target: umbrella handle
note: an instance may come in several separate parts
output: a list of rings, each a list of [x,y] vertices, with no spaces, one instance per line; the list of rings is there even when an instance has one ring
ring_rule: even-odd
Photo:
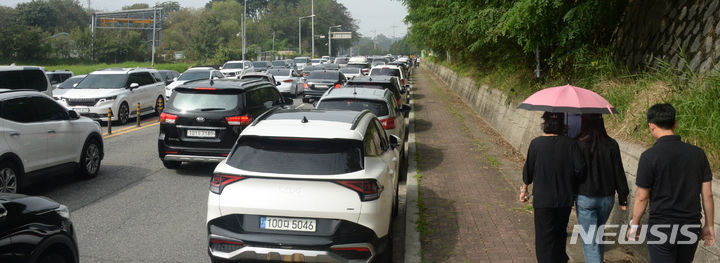
[[[607,108],[613,118],[613,120],[616,120],[613,112],[610,106],[611,105],[606,105]]]

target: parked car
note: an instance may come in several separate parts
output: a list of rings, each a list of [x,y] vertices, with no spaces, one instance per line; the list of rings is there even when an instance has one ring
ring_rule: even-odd
[[[103,142],[100,127],[98,123],[87,118],[79,117],[75,111],[69,111],[47,95],[33,91],[9,90],[0,90],[0,192],[22,192],[25,187],[50,175],[54,175],[63,170],[75,170],[78,177],[85,178],[91,178],[96,176],[100,168],[100,163],[103,157]]]
[[[33,66],[0,66],[0,89],[29,89],[42,92],[49,96],[52,96],[52,90],[51,85],[45,73],[44,68]]]
[[[70,219],[70,212],[67,207],[47,198],[43,197],[4,193],[0,193],[0,262],[11,263],[79,263],[79,255],[74,226]]]
[[[391,261],[391,218],[397,214],[398,201],[399,138],[386,133],[372,112],[299,110],[275,110],[260,117],[244,130],[229,156],[216,167],[210,186],[207,209],[208,252],[213,262],[294,258],[310,262],[356,262]]]
[[[237,80],[221,79],[216,81],[204,80],[193,81],[177,87],[169,100],[164,112],[160,116],[160,130],[158,142],[158,154],[165,167],[171,169],[179,168],[182,162],[220,162],[227,156],[240,133],[249,125],[251,121],[267,111],[288,104],[292,104],[292,100],[285,100],[274,85],[266,81],[256,80],[239,81]]]
[[[53,98],[57,100],[60,100],[64,94],[64,93],[73,88],[83,79],[88,75],[77,75],[68,79],[62,83],[57,85],[57,87],[53,89]]]
[[[256,72],[261,72],[266,71],[272,66],[271,62],[267,61],[255,61],[254,63],[253,61],[253,66]]]
[[[221,73],[222,73],[228,78],[238,78],[239,76],[248,72],[255,72],[254,67],[252,62],[247,60],[242,61],[227,61],[220,69]]]
[[[56,86],[75,75],[74,74],[73,72],[69,70],[54,70],[52,71],[46,71],[45,73],[53,89],[57,87]]]
[[[294,63],[296,64],[297,70],[302,72],[306,66],[310,66],[311,64],[311,59],[308,57],[297,57],[293,59]]]
[[[398,106],[409,102],[409,97],[405,88],[401,86],[398,78],[393,76],[377,76],[373,77],[369,76],[361,76],[353,79],[349,81],[344,87],[347,88],[364,88],[387,89],[392,91],[395,96]]]
[[[397,136],[403,146],[407,139],[408,130],[404,112],[405,113],[410,111],[410,106],[406,104],[399,105],[394,95],[390,90],[370,89],[363,88],[351,89],[344,88],[328,90],[326,94],[320,99],[316,106],[316,109],[327,110],[349,110],[358,111],[369,110],[378,117],[384,129],[390,134]],[[400,155],[403,159],[407,157],[404,147],[400,147]]]
[[[302,76],[294,70],[290,69],[271,69],[267,71],[274,76],[275,80],[279,82],[282,85],[277,86],[278,90],[283,94],[288,94],[294,98],[303,93],[303,83]]]
[[[226,77],[219,71],[214,68],[210,67],[194,67],[187,70],[179,76],[180,77],[175,78],[173,82],[166,86],[165,91],[166,101],[170,97],[174,89],[179,86],[187,82],[192,81],[204,79],[223,79]]]
[[[158,71],[154,69],[140,68],[112,68],[91,72],[74,88],[64,93],[61,101],[64,105],[82,115],[98,121],[107,121],[108,109],[110,107],[112,115],[111,120],[124,124],[128,122],[129,118],[137,115],[136,104],[140,104],[140,115],[160,113],[165,103],[165,85]]]
[[[302,101],[306,103],[312,100],[316,100],[320,98],[329,88],[339,88],[344,85],[347,81],[346,77],[338,71],[324,70],[320,71],[312,71],[306,78],[304,85],[303,97]]]
[[[167,85],[171,84],[175,79],[179,77],[180,73],[174,70],[158,70],[161,76],[161,78],[165,83]]]
[[[363,76],[362,70],[359,68],[343,67],[345,68],[340,68],[339,71],[345,75],[349,80],[361,76]]]

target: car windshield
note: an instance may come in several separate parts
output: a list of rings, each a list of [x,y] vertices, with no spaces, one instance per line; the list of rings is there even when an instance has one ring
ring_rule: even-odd
[[[337,72],[333,71],[312,71],[307,78],[310,79],[316,79],[333,80],[337,80],[338,76]]]
[[[391,76],[400,77],[400,71],[399,69],[385,68],[373,68],[371,71],[370,75],[382,75]]]
[[[253,62],[253,66],[256,67],[267,67],[269,66],[268,64],[270,63],[263,61],[256,61],[258,62]]]
[[[275,76],[289,76],[290,74],[290,70],[284,69],[272,69],[267,72]]]
[[[0,72],[0,89],[32,89],[40,91],[44,91],[48,89],[47,83],[47,79],[43,71],[39,70],[20,70],[16,71],[4,71]]]
[[[352,140],[324,139],[263,137],[252,136],[241,136],[232,153],[227,160],[227,164],[236,168],[248,171],[266,173],[316,175],[328,175],[349,173],[362,170],[363,161],[362,146],[360,141]]]
[[[338,58],[335,60],[335,64],[347,64],[349,60],[350,59],[344,58]]]
[[[210,72],[208,71],[188,71],[181,74],[178,78],[178,80],[184,81],[188,81],[204,79],[209,79],[210,77]]]
[[[224,110],[235,110],[238,106],[238,94],[236,93],[225,94],[221,93],[214,93],[194,91],[179,91],[174,93],[172,100],[172,108],[182,111],[202,111],[203,109]]]
[[[240,79],[247,80],[268,80],[267,77],[263,76],[257,76],[251,75],[253,76],[244,76]]]
[[[272,64],[272,66],[286,66],[286,62],[284,61],[273,61]]]
[[[126,87],[127,74],[90,74],[77,85],[75,89],[118,89]]]
[[[243,68],[243,63],[226,63],[223,67],[223,69],[239,69]]]
[[[360,68],[341,68],[339,71],[342,73],[347,74],[360,74]]]
[[[84,77],[73,77],[69,79],[58,85],[58,89],[69,89],[73,88],[73,85],[77,83],[78,83],[84,79]]]
[[[357,111],[370,110],[374,114],[379,117],[385,116],[389,115],[389,111],[386,102],[382,101],[371,100],[349,99],[331,99],[333,100],[324,99],[317,105],[317,109],[332,110],[348,110]]]
[[[368,68],[370,67],[366,64],[349,64],[345,67],[348,68]]]

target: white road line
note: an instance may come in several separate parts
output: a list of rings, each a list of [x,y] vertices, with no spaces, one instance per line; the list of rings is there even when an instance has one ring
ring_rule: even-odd
[[[415,131],[415,121],[414,123],[415,111],[414,109],[415,101],[411,96],[410,104],[413,109],[409,115],[410,122],[409,127],[408,148],[408,165],[406,181],[406,194],[405,249],[404,262],[409,263],[421,263],[421,258],[420,251],[421,247],[420,238],[420,234],[417,230],[417,223],[419,214],[417,201],[418,197],[417,166],[415,155],[416,150]]]

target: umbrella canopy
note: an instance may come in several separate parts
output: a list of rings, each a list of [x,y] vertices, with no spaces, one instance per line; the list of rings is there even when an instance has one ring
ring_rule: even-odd
[[[614,108],[608,101],[598,94],[592,91],[585,89],[569,85],[547,88],[535,93],[526,99],[518,108],[534,111],[561,112],[570,113],[579,113],[577,114],[588,113],[613,114],[618,112]]]

